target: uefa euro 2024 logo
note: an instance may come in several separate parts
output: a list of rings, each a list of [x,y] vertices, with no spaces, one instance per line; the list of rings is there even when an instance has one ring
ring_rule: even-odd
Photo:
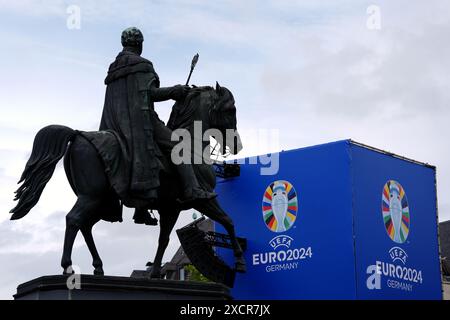
[[[395,242],[401,244],[405,242],[409,234],[410,224],[410,216],[408,202],[406,194],[401,184],[394,180],[390,180],[384,185],[382,196],[382,212],[385,228],[390,238]]]
[[[284,232],[290,229],[294,225],[297,215],[298,205],[297,194],[295,189],[291,183],[283,180],[272,182],[266,189],[263,197],[262,206],[263,218],[266,225],[271,231],[278,233]]]
[[[312,258],[312,249],[310,246],[306,247],[299,247],[293,246],[294,239],[284,233],[291,229],[296,221],[298,208],[298,197],[295,189],[290,182],[283,180],[277,180],[269,185],[265,190],[262,201],[262,209],[263,219],[266,226],[270,231],[279,234],[269,241],[270,251],[252,253],[252,265],[258,267],[264,267],[266,272],[270,273],[274,272],[292,270],[298,269],[301,262],[306,261]]]
[[[381,276],[386,277],[385,283],[388,288],[406,291],[413,291],[414,287],[423,283],[422,270],[411,267],[407,265],[408,254],[403,248],[396,246],[389,250],[389,256],[393,262],[386,262],[378,259],[373,265],[368,265],[366,273],[369,275],[366,283],[368,290],[381,289]],[[410,229],[410,212],[406,192],[400,183],[394,180],[390,180],[383,186],[382,197],[382,204],[381,206],[384,226],[387,233],[391,240],[400,245],[406,242]]]

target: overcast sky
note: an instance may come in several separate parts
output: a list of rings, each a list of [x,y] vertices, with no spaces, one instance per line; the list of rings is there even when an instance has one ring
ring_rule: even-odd
[[[199,85],[213,85],[216,80],[233,92],[238,110],[238,123],[247,155],[290,149],[348,138],[437,166],[440,221],[450,219],[450,176],[448,140],[450,136],[448,101],[450,97],[450,8],[447,0],[410,1],[396,0],[383,1],[347,0],[342,1],[286,0],[206,1],[196,0],[174,1],[0,0],[1,41],[0,66],[0,298],[10,299],[18,284],[44,274],[59,274],[66,214],[74,204],[75,198],[66,180],[61,164],[45,190],[39,203],[25,219],[13,223],[8,220],[16,183],[28,158],[36,131],[49,124],[62,124],[81,130],[97,130],[102,110],[106,70],[121,48],[120,33],[128,26],[139,26],[145,37],[143,56],[152,60],[164,86],[184,83],[192,56],[199,51],[201,59],[191,81]],[[130,212],[126,210],[123,224],[99,223],[93,231],[107,274],[128,276],[133,269],[142,269],[148,260],[153,260],[159,229],[133,225]],[[73,260],[86,274],[92,272],[90,255],[80,236],[74,249]],[[260,143],[252,134],[252,129],[279,129],[280,144]],[[67,7],[77,5],[81,10],[81,29],[67,29]],[[373,4],[380,8],[381,29],[367,28],[368,7]],[[162,119],[168,119],[171,103],[161,103],[156,108]],[[174,235],[164,260],[169,260],[179,245]],[[187,212],[175,228],[185,225],[192,218]]]

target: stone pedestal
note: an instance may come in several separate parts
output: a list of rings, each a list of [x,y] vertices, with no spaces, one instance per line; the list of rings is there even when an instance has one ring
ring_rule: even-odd
[[[44,276],[19,285],[14,296],[14,300],[230,300],[231,296],[228,288],[220,284],[212,283],[138,278],[107,276],[79,275],[69,279],[69,276],[59,275],[52,276]],[[78,289],[68,289],[68,279],[72,286],[72,288],[74,283]]]

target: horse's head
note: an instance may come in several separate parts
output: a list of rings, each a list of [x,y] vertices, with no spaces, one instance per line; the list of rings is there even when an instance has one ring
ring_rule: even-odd
[[[222,133],[223,142],[220,147],[222,154],[225,150],[224,146],[229,148],[231,154],[238,154],[242,149],[242,145],[240,136],[237,130],[237,125],[235,101],[233,95],[227,88],[223,87],[222,88],[217,82],[215,90],[216,96],[215,103],[210,108],[210,127],[218,130]]]

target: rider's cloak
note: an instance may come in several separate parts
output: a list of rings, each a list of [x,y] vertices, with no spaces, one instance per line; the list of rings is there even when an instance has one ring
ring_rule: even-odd
[[[154,112],[153,104],[148,97],[148,91],[153,84],[159,87],[159,79],[150,61],[132,52],[122,51],[110,66],[105,82],[107,86],[103,111],[100,127],[100,131],[108,131],[103,135],[94,135],[90,137],[105,165],[105,171],[115,191],[126,206],[136,207],[135,202],[138,198],[147,201],[156,199],[157,195],[156,190],[159,185],[159,163],[156,157],[157,153],[153,138],[153,130],[150,119]],[[118,144],[111,138],[111,134],[116,136]]]

